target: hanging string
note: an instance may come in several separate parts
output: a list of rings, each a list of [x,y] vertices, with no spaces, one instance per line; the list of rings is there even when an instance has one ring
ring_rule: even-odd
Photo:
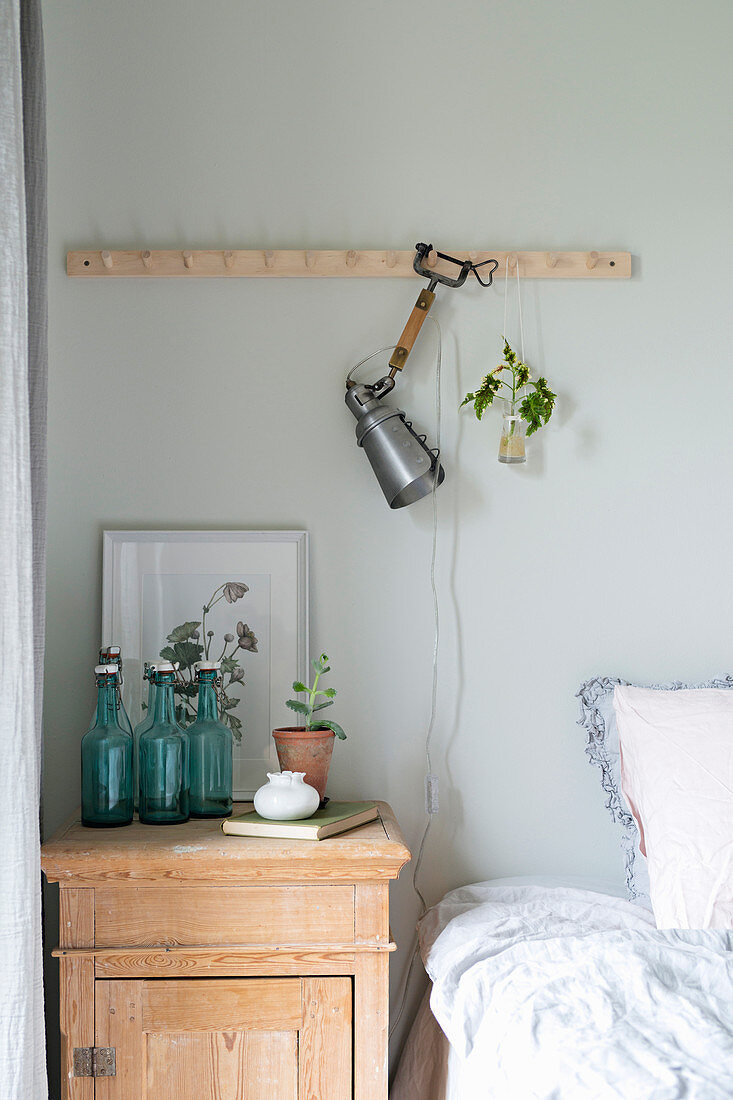
[[[519,259],[517,256],[516,270],[518,318],[520,333],[521,359],[525,363],[525,351],[521,294],[520,269]],[[509,265],[507,256],[505,268],[504,306],[503,325],[503,337],[507,341],[507,321],[508,299],[508,287]]]
[[[523,328],[523,317],[521,297],[520,271],[519,266],[519,259],[517,258],[516,270],[517,290],[518,314],[520,333],[521,355],[521,359],[524,364],[525,361],[524,331]]]
[[[509,268],[508,255],[505,261],[505,275],[504,298],[503,325],[502,334],[505,340],[507,339],[506,335],[507,329],[507,316],[508,294],[508,280]]]

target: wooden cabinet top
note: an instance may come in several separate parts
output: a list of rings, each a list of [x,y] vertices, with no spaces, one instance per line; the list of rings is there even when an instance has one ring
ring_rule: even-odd
[[[396,878],[410,856],[389,805],[379,801],[379,818],[347,833],[320,841],[246,838],[222,834],[219,819],[192,819],[186,824],[174,826],[145,826],[137,821],[125,828],[95,829],[82,827],[78,814],[42,846],[42,867],[48,881],[70,884],[126,884],[197,882],[213,885],[331,882],[383,881]],[[248,802],[234,806],[234,814],[247,812],[253,807]]]

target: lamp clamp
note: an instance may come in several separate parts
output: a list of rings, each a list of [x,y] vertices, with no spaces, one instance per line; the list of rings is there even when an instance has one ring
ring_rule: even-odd
[[[453,276],[435,270],[427,263],[434,250],[431,243],[418,242],[416,246],[413,268],[416,274],[428,280],[428,287],[421,290],[398,343],[395,347],[389,362],[390,372],[371,384],[371,389],[377,398],[384,398],[394,387],[397,373],[402,370],[418,336],[423,323],[435,300],[435,290],[438,284],[452,288],[462,287],[472,272],[482,287],[487,288],[493,284],[493,276],[499,265],[495,258],[476,263],[468,259],[464,260],[436,251],[437,258],[458,267],[458,273]],[[488,278],[485,282],[479,274],[478,269],[489,266]],[[356,384],[348,377],[347,390]]]
[[[435,298],[435,290],[438,284],[452,288],[458,288],[464,284],[472,272],[482,287],[491,287],[493,280],[493,276],[499,265],[497,260],[491,259],[475,264],[470,259],[462,260],[440,252],[434,253],[438,258],[459,268],[458,273],[454,276],[439,272],[428,266],[428,259],[433,250],[432,244],[421,242],[416,245],[413,269],[418,275],[429,280],[428,287],[421,291],[389,363],[390,369],[389,377],[393,378],[404,366]],[[492,264],[488,273],[488,280],[484,281],[478,273],[478,269]]]
[[[429,279],[430,283],[429,289],[432,291],[437,283],[450,287],[457,288],[464,284],[469,274],[473,273],[482,287],[490,287],[493,282],[493,276],[499,265],[498,260],[490,259],[477,264],[469,260],[461,260],[438,251],[435,253],[437,257],[460,268],[458,275],[454,277],[439,273],[427,265],[426,261],[433,250],[432,244],[417,243],[413,267],[417,275]],[[484,282],[478,274],[478,269],[489,265],[493,265],[488,273],[488,281]]]

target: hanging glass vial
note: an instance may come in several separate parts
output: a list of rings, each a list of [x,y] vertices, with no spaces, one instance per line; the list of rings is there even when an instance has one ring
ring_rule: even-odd
[[[82,824],[91,827],[109,827],[129,825],[133,818],[132,756],[132,738],[120,727],[117,700],[117,664],[96,665],[95,674],[98,696],[95,725],[84,735],[81,744],[82,805]]]
[[[510,464],[526,463],[525,437],[527,424],[517,411],[518,402],[506,400],[503,403],[503,416],[498,458],[499,462]]]
[[[140,821],[146,824],[175,824],[185,822],[189,817],[189,739],[187,733],[178,725],[175,715],[174,688],[176,673],[174,665],[169,662],[159,662],[151,675],[156,689],[152,725],[141,734],[139,742],[139,767],[140,779],[139,812]]]
[[[133,737],[133,728],[122,698],[122,688],[123,680],[121,650],[119,646],[113,646],[102,647],[99,652],[99,665],[116,664],[118,669],[117,697],[119,724],[124,731]],[[92,716],[90,728],[94,726],[96,719],[96,710]]]
[[[196,721],[187,728],[190,745],[191,779],[190,790],[190,816],[203,817],[228,817],[232,811],[232,763],[233,741],[231,730],[220,721],[216,691],[220,662],[203,662],[195,664],[195,678],[198,689],[198,708]]]

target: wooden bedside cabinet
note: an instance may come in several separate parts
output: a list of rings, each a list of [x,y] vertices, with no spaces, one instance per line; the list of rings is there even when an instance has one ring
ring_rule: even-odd
[[[388,886],[410,857],[389,806],[379,802],[380,818],[345,835],[318,842],[223,836],[219,821],[193,820],[182,826],[86,829],[76,819],[42,847],[42,866],[47,879],[60,885],[60,969],[63,1096],[69,1100],[375,1100],[387,1100],[388,962],[392,949],[388,921]],[[252,808],[241,803],[235,813]]]

